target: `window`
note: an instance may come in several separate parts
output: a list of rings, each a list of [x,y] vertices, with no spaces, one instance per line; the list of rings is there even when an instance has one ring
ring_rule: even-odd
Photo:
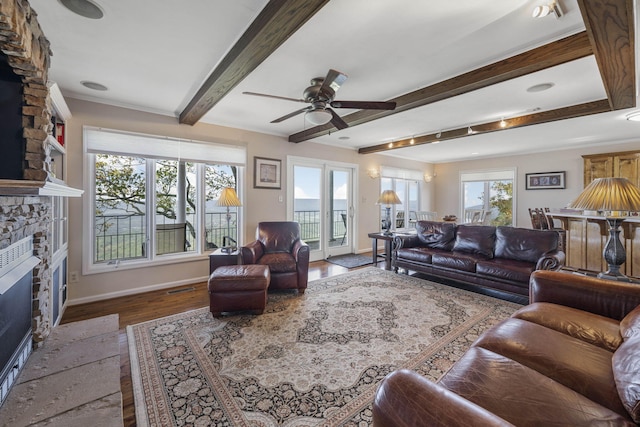
[[[171,139],[90,128],[85,128],[85,146],[89,172],[87,185],[92,196],[88,202],[87,211],[90,218],[86,221],[91,248],[84,252],[92,254],[90,261],[85,263],[86,271],[103,271],[107,265],[134,265],[196,255],[223,245],[223,236],[238,236],[240,208],[227,208],[216,206],[223,187],[234,187],[240,196],[239,175],[244,163],[245,151],[243,147]],[[215,163],[216,159],[226,159],[227,163]]]
[[[381,192],[387,190],[394,190],[400,199],[401,204],[391,206],[391,212],[390,216],[392,221],[391,229],[404,229],[412,227],[408,220],[413,219],[413,213],[419,210],[420,205],[419,194],[419,183],[422,178],[421,172],[417,171],[404,170],[386,167],[383,167],[381,173]],[[384,220],[386,216],[386,206],[381,204],[381,218]]]
[[[468,217],[465,214],[471,211],[482,211],[484,214],[482,224],[493,225],[513,225],[514,197],[514,182],[515,170],[502,170],[500,171],[470,172],[465,172],[461,173],[461,187],[463,214],[462,218]]]

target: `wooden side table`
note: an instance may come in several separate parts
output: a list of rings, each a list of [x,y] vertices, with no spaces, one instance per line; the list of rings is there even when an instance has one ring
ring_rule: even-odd
[[[210,262],[210,276],[216,268],[223,266],[236,265],[241,264],[240,254],[239,250],[229,253],[223,252],[221,248],[219,248],[209,254]]]
[[[391,261],[392,243],[394,236],[393,234],[385,234],[381,232],[376,232],[374,233],[369,233],[368,235],[372,240],[372,246],[373,252],[372,257],[372,261],[374,265],[377,263],[378,253],[378,240],[384,240],[385,251],[383,255],[382,255],[385,259],[385,270],[391,270]]]

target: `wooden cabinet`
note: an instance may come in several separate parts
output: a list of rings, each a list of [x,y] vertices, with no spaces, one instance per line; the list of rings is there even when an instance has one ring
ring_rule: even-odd
[[[633,151],[629,152],[607,153],[592,155],[583,155],[584,163],[584,185],[585,187],[596,178],[615,177],[623,177],[628,179],[635,185],[640,187],[640,151]]]

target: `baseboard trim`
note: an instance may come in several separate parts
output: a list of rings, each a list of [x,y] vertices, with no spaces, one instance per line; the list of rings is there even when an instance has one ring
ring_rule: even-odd
[[[119,291],[75,299],[69,299],[67,302],[68,306],[78,305],[116,298],[126,296],[134,295],[142,293],[176,287],[186,285],[204,282],[208,280],[208,276],[186,279],[177,281],[158,284],[127,290]]]

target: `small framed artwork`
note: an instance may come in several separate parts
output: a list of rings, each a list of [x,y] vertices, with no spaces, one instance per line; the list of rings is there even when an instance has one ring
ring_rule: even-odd
[[[281,189],[281,160],[268,158],[254,157],[254,188],[277,189]]]
[[[555,172],[533,173],[526,174],[526,190],[552,189],[565,189],[565,170],[560,172]]]

